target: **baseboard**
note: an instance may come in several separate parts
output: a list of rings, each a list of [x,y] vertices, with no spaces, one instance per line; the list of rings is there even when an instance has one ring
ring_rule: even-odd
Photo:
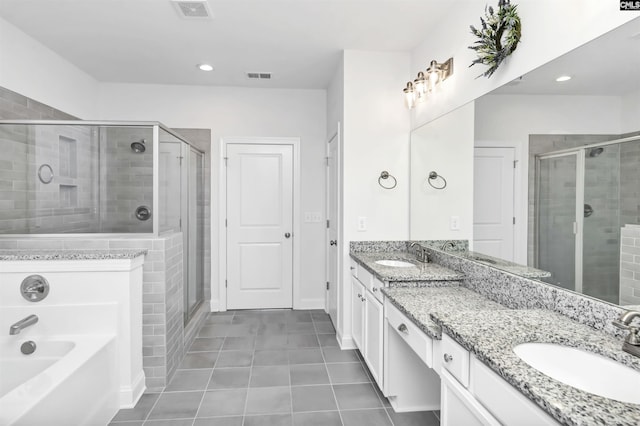
[[[340,332],[338,330],[336,333],[336,337],[339,345],[342,350],[358,349],[357,348],[355,344],[355,343],[350,335],[342,336]]]
[[[220,312],[220,304],[219,300],[212,300],[214,299],[210,300],[210,312]]]
[[[119,393],[119,409],[130,408],[134,408],[140,398],[146,389],[145,380],[145,375],[143,371],[140,372],[133,382],[131,386],[121,386]]]
[[[301,299],[295,304],[294,309],[299,310],[309,310],[314,309],[312,310],[318,309],[325,310],[325,301],[324,297],[319,299]]]

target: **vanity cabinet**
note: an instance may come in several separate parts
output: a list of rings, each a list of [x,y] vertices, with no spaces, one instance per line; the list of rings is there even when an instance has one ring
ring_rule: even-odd
[[[384,368],[385,386],[383,390],[384,395],[388,397],[393,409],[397,412],[421,411],[427,410],[431,411],[440,409],[440,380],[434,366],[434,350],[439,350],[439,345],[430,338],[389,301],[385,299],[384,346]]]
[[[499,376],[446,334],[442,335],[442,355],[443,359],[441,374],[442,383],[441,426],[507,425],[530,426],[545,426],[558,425],[559,423]]]
[[[352,266],[351,307],[352,331],[354,343],[361,353],[373,377],[381,389],[383,388],[383,329],[384,313],[380,289],[383,285],[381,281],[377,279],[370,273],[359,265],[354,268]]]

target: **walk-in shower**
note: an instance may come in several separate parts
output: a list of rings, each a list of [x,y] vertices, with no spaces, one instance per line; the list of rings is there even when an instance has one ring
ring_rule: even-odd
[[[0,144],[3,154],[0,164],[0,236],[9,237],[101,236],[145,238],[175,232],[183,232],[185,321],[203,299],[203,229],[204,209],[203,154],[177,133],[158,123],[148,122],[25,121],[0,121]]]
[[[621,275],[621,246],[625,239],[621,234],[626,227],[640,224],[640,136],[634,136],[539,154],[535,157],[535,267],[551,272],[548,282],[614,303],[624,303],[624,279]]]

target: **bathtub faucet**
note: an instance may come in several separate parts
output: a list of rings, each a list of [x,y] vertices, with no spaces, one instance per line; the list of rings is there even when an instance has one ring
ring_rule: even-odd
[[[33,325],[37,323],[39,319],[36,315],[30,315],[10,326],[9,335],[15,335],[19,334],[21,330],[29,326]]]

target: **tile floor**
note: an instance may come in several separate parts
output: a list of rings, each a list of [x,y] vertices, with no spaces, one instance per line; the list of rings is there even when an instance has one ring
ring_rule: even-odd
[[[135,408],[120,410],[111,422],[110,426],[281,426],[439,426],[438,412],[395,413],[378,389],[358,351],[338,349],[335,332],[327,314],[320,310],[304,311],[274,310],[270,311],[233,311],[211,314],[164,392],[143,395]]]

